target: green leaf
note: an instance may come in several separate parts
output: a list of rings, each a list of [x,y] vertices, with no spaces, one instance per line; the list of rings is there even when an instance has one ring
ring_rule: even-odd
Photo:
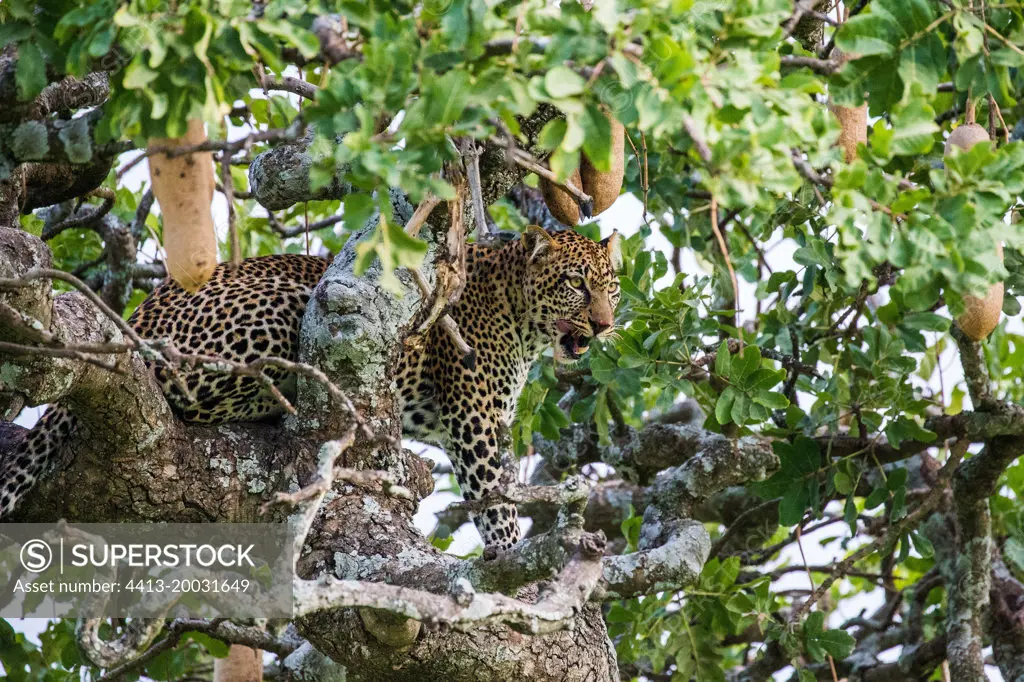
[[[836,472],[833,479],[834,484],[837,492],[845,496],[850,494],[854,489],[854,482],[850,476],[843,472]]]
[[[890,521],[895,522],[905,517],[907,512],[906,509],[906,487],[899,487],[893,494],[890,515]]]
[[[730,412],[731,420],[738,425],[742,425],[748,422],[749,410],[751,405],[751,401],[747,394],[737,391],[735,399],[734,398]]]
[[[930,312],[921,312],[907,315],[904,319],[904,324],[914,329],[929,331],[945,332],[949,329],[950,323],[949,319]]]
[[[428,249],[427,243],[422,240],[411,236],[398,224],[389,221],[387,225],[388,237],[395,250],[395,261],[399,266],[408,267],[419,267]]]
[[[824,623],[824,613],[817,611],[809,615],[803,626],[804,643],[808,654],[817,662],[823,662],[828,654],[838,660],[844,659],[852,653],[856,643],[853,637],[843,630],[826,630]]]
[[[732,374],[732,379],[736,382],[742,382],[748,377],[752,376],[757,370],[761,363],[761,354],[760,350],[757,346],[747,345],[744,349],[742,353],[737,356],[738,361],[733,363]]]
[[[818,644],[836,660],[843,660],[852,653],[856,643],[853,637],[845,631],[836,629],[822,632],[818,639]]]
[[[924,95],[931,96],[937,91],[937,87],[946,69],[947,52],[937,33],[931,33],[907,47],[901,54],[898,70],[899,75],[905,86],[904,97],[911,96],[912,92],[918,92]]]
[[[159,77],[159,73],[145,65],[145,64],[140,54],[126,67],[123,84],[126,89],[144,89],[151,83]]]
[[[851,535],[855,536],[857,533],[857,526],[858,512],[854,497],[854,493],[852,490],[848,496],[847,496],[844,507],[844,520],[849,528]]]
[[[935,7],[926,0],[894,0],[884,2],[884,7],[891,13],[893,18],[901,28],[902,35],[909,38],[926,29],[936,17]]]
[[[345,218],[343,222],[345,229],[353,232],[363,228],[368,222],[374,214],[376,206],[371,196],[364,193],[352,193],[345,196],[343,203],[344,207],[343,217]]]
[[[45,71],[46,65],[45,57],[36,42],[28,41],[18,44],[18,57],[15,74],[19,100],[25,101],[32,100],[43,90],[47,83],[47,79]]]
[[[719,424],[724,425],[730,423],[731,415],[734,402],[739,394],[733,386],[727,386],[717,400],[715,408],[715,415]]]
[[[717,352],[715,364],[715,373],[724,378],[728,378],[730,374],[731,364],[731,358],[728,347],[728,341],[722,341]]]
[[[590,164],[599,171],[606,172],[610,170],[612,158],[611,137],[611,125],[607,118],[595,104],[588,104],[580,121],[585,136],[582,143],[583,150]]]
[[[108,25],[95,34],[89,44],[88,53],[91,57],[98,58],[102,57],[110,51],[115,35],[115,31],[113,27]]]
[[[937,437],[935,433],[923,428],[915,421],[906,417],[900,416],[887,427],[885,432],[890,444],[894,447],[898,447],[904,441],[910,440],[928,443],[933,442]]]
[[[230,645],[218,639],[216,639],[202,632],[191,631],[186,633],[182,636],[182,640],[191,640],[203,646],[210,654],[216,658],[224,658],[228,656]]]
[[[793,461],[799,471],[806,474],[818,471],[821,465],[821,457],[819,447],[816,441],[807,437],[801,436],[794,441],[793,448]]]
[[[877,55],[890,55],[894,53],[899,41],[898,37],[902,32],[896,21],[877,4],[872,6],[870,11],[850,18],[838,31],[836,45],[845,52],[862,56]]]
[[[643,520],[641,515],[632,514],[619,525],[623,536],[627,541],[627,546],[631,552],[637,551],[639,539],[639,535]]]
[[[560,146],[566,132],[566,122],[564,118],[556,118],[546,123],[538,136],[537,140],[538,146],[544,149],[553,150]]]
[[[1024,571],[1024,543],[1014,537],[1010,537],[1004,544],[1003,551],[1007,559],[1016,566],[1018,571]]]
[[[786,374],[785,370],[776,370],[761,368],[756,371],[749,380],[749,386],[751,390],[769,389],[775,386],[785,379]]]
[[[762,390],[754,394],[753,400],[757,403],[764,406],[769,409],[783,409],[789,406],[790,402],[785,396],[780,393],[775,393]]]
[[[585,82],[582,77],[572,70],[564,66],[556,66],[547,72],[544,79],[545,88],[548,94],[553,98],[559,99],[573,96],[583,93]]]
[[[779,505],[779,523],[785,526],[793,526],[801,522],[807,509],[810,505],[811,497],[806,483],[799,479],[787,489]]]
[[[821,458],[817,443],[811,439],[801,436],[792,444],[781,440],[773,441],[773,448],[780,460],[780,469],[768,480],[756,485],[764,497],[776,497],[784,495],[794,483],[801,483],[809,480],[816,490],[818,485],[816,475],[820,468]]]
[[[320,44],[316,35],[288,20],[271,21],[263,20],[260,24],[260,28],[267,33],[282,39],[294,46],[306,60],[312,60],[320,52]]]
[[[934,547],[930,540],[921,533],[917,532],[911,533],[911,539],[916,550],[923,558],[932,558],[934,555]]]
[[[935,122],[935,112],[927,103],[916,100],[904,108],[893,112],[892,117],[892,129],[893,133],[889,145],[890,153],[903,156],[916,156],[929,153],[935,142],[939,128]]]
[[[889,495],[889,491],[885,487],[874,489],[865,500],[864,507],[869,510],[876,508],[888,499]]]
[[[889,490],[894,492],[905,487],[908,476],[908,471],[904,468],[898,468],[889,472],[886,482],[886,488]]]

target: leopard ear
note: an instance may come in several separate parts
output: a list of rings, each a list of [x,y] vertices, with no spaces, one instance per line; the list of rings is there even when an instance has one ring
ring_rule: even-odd
[[[621,241],[619,233],[613,231],[610,236],[600,241],[600,244],[606,248],[609,259],[614,270],[617,271],[622,267]]]
[[[545,258],[560,247],[555,240],[549,233],[539,226],[535,225],[529,225],[524,231],[521,236],[522,242],[525,248],[529,262],[535,262]]]

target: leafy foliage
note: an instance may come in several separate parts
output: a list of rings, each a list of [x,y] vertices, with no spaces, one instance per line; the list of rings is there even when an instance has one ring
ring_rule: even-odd
[[[881,464],[864,453],[833,454],[836,438],[939,445],[927,419],[964,409],[964,384],[946,380],[954,348],[949,332],[965,298],[1005,281],[1004,312],[1018,317],[1024,288],[1024,236],[1018,216],[1024,184],[1024,143],[1007,139],[1019,128],[1024,80],[1024,13],[1019,6],[872,0],[826,37],[849,59],[825,69],[805,66],[823,58],[786,33],[792,1],[619,0],[594,3],[591,11],[574,2],[388,1],[269,2],[259,17],[250,2],[182,0],[171,7],[151,0],[8,0],[0,5],[2,43],[17,45],[16,94],[23,103],[63,76],[108,71],[112,93],[92,131],[82,119],[61,138],[73,160],[87,161],[100,144],[179,136],[189,118],[203,118],[215,131],[295,131],[297,121],[315,128],[313,183],[325,187],[339,177],[353,189],[343,200],[309,202],[267,217],[250,198],[235,199],[244,256],[307,249],[306,237],[282,237],[279,229],[342,214],[341,223],[316,231],[312,244],[336,252],[353,231],[379,215],[379,230],[359,248],[363,267],[379,258],[389,269],[419,264],[426,246],[399,229],[387,189],[400,187],[414,204],[429,195],[453,196],[440,171],[458,157],[455,138],[522,137],[524,120],[545,105],[560,111],[538,134],[537,149],[561,179],[572,175],[583,153],[599,168],[608,168],[611,152],[607,110],[627,127],[627,190],[645,205],[644,224],[624,240],[618,339],[597,348],[569,373],[542,362],[530,374],[511,436],[520,455],[538,438],[556,440],[569,423],[590,423],[602,444],[690,397],[702,407],[705,427],[731,436],[770,435],[782,466],[770,479],[746,489],[759,504],[775,503],[778,523],[750,549],[724,549],[708,562],[696,588],[611,605],[606,616],[622,664],[679,679],[724,680],[724,670],[747,663],[742,636],[752,628],[802,666],[848,657],[854,641],[820,610],[794,626],[779,615],[796,601],[775,586],[777,549],[799,539],[793,528],[838,521],[844,533],[820,541],[843,552],[858,547],[867,530],[902,520],[916,503],[905,463]],[[66,625],[57,623],[38,647],[0,623],[0,658],[11,679],[64,679],[80,667]],[[941,549],[921,530],[901,534],[859,565],[909,587],[939,563]],[[984,361],[996,392],[1010,401],[1024,402],[1024,337],[1005,323],[984,343]],[[993,504],[994,526],[1009,564],[1024,576],[1024,543],[1018,502],[1024,494],[1024,464],[1008,468]],[[95,232],[68,230],[49,242],[60,268],[88,271],[103,253]],[[943,141],[962,120],[969,95],[1000,142],[944,156]],[[355,56],[325,67],[312,22],[333,11],[346,17]],[[835,145],[840,128],[827,103],[869,107],[868,139],[851,163]],[[37,128],[0,125],[0,158],[35,158],[48,152]],[[255,63],[271,77],[296,76],[320,88],[313,102],[263,92],[253,75]],[[146,668],[153,679],[174,679],[214,644],[197,641]],[[519,231],[528,221],[506,198],[489,208],[498,227]],[[830,590],[833,605],[876,589],[871,579],[850,578]],[[110,179],[118,218],[131,221],[140,196]],[[941,594],[925,594],[925,637],[941,626]],[[700,271],[686,271],[653,244],[657,238],[695,259]],[[160,233],[159,217],[151,214],[141,228],[151,253]],[[636,550],[639,516],[622,519],[625,542]],[[249,184],[242,165],[231,169],[235,189],[243,198]],[[738,299],[715,230],[721,231],[741,294]],[[42,218],[23,216],[24,228],[40,234]],[[452,540],[446,527],[432,541],[444,550]],[[727,523],[720,518],[708,527],[721,540]],[[245,161],[270,146],[255,142]],[[596,236],[594,223],[577,228]]]

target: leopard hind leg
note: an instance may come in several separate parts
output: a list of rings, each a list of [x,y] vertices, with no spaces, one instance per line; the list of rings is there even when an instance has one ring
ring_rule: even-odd
[[[67,409],[60,407],[55,407],[48,410],[37,423],[0,461],[0,519],[9,516],[18,504],[33,487],[58,461],[62,444],[66,442],[76,427],[76,419]]]

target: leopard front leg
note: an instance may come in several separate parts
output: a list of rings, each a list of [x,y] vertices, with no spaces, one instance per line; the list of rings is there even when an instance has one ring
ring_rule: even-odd
[[[452,463],[465,500],[477,500],[500,488],[502,476],[500,449],[500,422],[488,415],[474,414],[448,414],[441,417],[448,431],[448,455]],[[478,513],[472,514],[474,522],[482,536],[486,547],[509,548],[516,544],[520,538],[517,508],[512,504],[498,504]]]

